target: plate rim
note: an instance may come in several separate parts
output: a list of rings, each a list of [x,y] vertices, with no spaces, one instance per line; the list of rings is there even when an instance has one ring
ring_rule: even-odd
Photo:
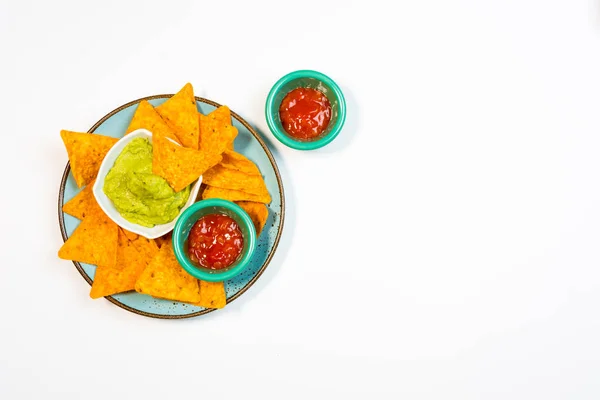
[[[278,246],[284,228],[285,212],[285,200],[283,184],[279,170],[274,158],[270,150],[264,141],[251,125],[235,112],[230,110],[231,116],[243,125],[254,137],[259,143],[265,152],[273,168],[275,173],[280,194],[281,209],[279,227],[272,249],[255,276],[234,295],[228,299],[226,304],[229,304],[246,292],[258,280],[270,263]],[[152,313],[135,309],[122,303],[111,296],[105,296],[104,298],[119,307],[135,314],[158,319],[183,319],[195,317],[207,314],[218,309],[213,308],[208,308],[194,313],[179,315],[168,315]],[[117,113],[133,105],[145,100],[152,100],[172,97],[175,94],[160,94],[140,98],[129,102],[120,106],[106,114],[89,129],[87,133],[93,134],[98,127]],[[65,226],[62,208],[66,183],[70,170],[70,163],[68,160],[59,186],[58,205],[58,209],[59,225],[63,242],[68,239]],[[76,268],[87,283],[91,286],[93,281],[78,261],[72,261]],[[195,96],[195,100],[219,108],[221,104],[202,97]]]

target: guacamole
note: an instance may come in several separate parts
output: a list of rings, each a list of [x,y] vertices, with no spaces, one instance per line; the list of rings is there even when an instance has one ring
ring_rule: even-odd
[[[103,191],[113,203],[115,207],[124,218],[131,222],[147,227],[170,222],[176,218],[180,210],[186,203],[190,194],[190,185],[176,194],[163,177],[152,174],[152,145],[147,138],[135,138],[128,144],[124,148],[106,177],[104,182]]]

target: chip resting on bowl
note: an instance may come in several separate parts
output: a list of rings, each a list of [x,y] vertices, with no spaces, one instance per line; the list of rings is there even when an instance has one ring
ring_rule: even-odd
[[[220,154],[216,154],[206,155],[197,150],[183,147],[176,144],[166,138],[157,135],[153,137],[153,173],[162,177],[167,181],[174,191],[179,192],[199,178],[204,172],[218,163],[222,158]]]
[[[181,90],[170,98],[164,103],[156,108],[157,113],[162,117],[175,133],[181,144],[185,147],[194,149],[198,149],[199,135],[199,122],[197,117],[198,111],[192,85],[188,82]]]
[[[148,101],[144,100],[139,103],[139,104],[131,121],[127,129],[126,134],[130,133],[138,129],[145,129],[153,133],[153,135],[160,135],[168,138],[178,143],[180,143],[174,132],[161,117],[153,106]]]

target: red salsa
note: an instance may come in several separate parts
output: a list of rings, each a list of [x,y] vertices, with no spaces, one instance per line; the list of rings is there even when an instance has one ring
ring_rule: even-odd
[[[331,118],[331,106],[327,97],[321,92],[317,90],[309,88],[298,88],[289,92],[284,98],[279,109],[280,117],[283,127],[288,134],[299,139],[311,139],[317,137],[326,130]]]
[[[188,240],[188,253],[191,261],[207,268],[216,270],[228,267],[235,262],[241,253],[243,248],[244,242],[241,230],[235,220],[228,216],[223,214],[209,214],[202,217],[195,223],[190,232]]]

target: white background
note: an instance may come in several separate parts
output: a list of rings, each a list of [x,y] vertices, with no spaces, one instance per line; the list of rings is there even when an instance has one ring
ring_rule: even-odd
[[[0,152],[2,229],[0,261],[0,399],[112,399],[116,398],[175,399],[273,398],[534,399],[600,399],[600,4],[597,0],[411,1],[393,2],[373,1],[172,1],[101,1],[0,1]],[[199,95],[228,105],[266,134],[278,162],[286,189],[286,226],[279,249],[265,273],[247,293],[223,310],[200,318],[179,321],[157,320],[131,314],[103,300],[89,299],[89,287],[70,262],[56,258],[61,241],[56,212],[58,187],[67,156],[59,136],[60,129],[85,130],[116,106],[143,96],[176,91],[189,80]],[[322,71],[338,82],[347,97],[348,123],[336,141],[320,151],[300,152],[282,146],[269,134],[262,110],[270,86],[282,75],[302,67]]]

